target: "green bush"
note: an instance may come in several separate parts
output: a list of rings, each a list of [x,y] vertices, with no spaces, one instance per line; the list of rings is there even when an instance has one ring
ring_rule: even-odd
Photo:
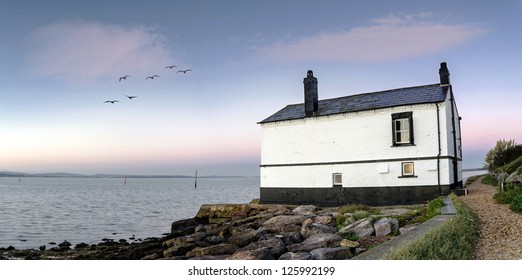
[[[494,196],[495,200],[503,204],[511,204],[514,197],[520,195],[522,195],[522,186],[521,186],[517,184],[510,183],[506,183],[503,189],[503,190],[498,186],[496,192]]]
[[[366,218],[370,216],[370,213],[368,211],[362,210],[357,210],[353,215],[353,216],[356,220],[360,220]]]
[[[485,164],[489,171],[494,171],[501,167],[502,167],[521,156],[522,156],[522,145],[517,145],[514,140],[509,140],[501,139],[503,140],[498,140],[495,146],[487,152],[485,160]]]
[[[352,232],[347,232],[339,235],[345,239],[353,241],[357,241],[359,238],[356,233]]]
[[[402,260],[456,260],[473,259],[473,251],[475,243],[479,236],[480,223],[476,214],[458,199],[456,195],[450,195],[451,198],[457,210],[457,214],[440,227],[431,231],[417,241],[410,243],[403,247],[396,249],[386,256],[389,259]]]
[[[427,218],[429,219],[441,213],[441,209],[444,205],[443,198],[441,197],[435,199],[430,201],[427,205]]]
[[[512,197],[510,204],[510,209],[516,212],[521,213],[522,213],[522,192],[519,192],[519,193]]]
[[[495,186],[496,186],[500,183],[490,174],[488,174],[483,177],[482,182],[484,184]]]

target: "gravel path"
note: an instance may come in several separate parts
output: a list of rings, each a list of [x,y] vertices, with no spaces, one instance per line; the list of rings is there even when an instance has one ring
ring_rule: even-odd
[[[488,185],[482,184],[480,178],[468,187],[468,196],[460,196],[461,200],[467,204],[479,217],[481,225],[481,233],[475,251],[475,259],[482,260],[515,260],[522,259],[522,214],[515,213],[509,209],[509,205],[497,203],[494,199],[495,187]]]

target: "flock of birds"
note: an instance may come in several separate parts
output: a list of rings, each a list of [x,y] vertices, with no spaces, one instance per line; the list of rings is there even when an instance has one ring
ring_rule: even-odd
[[[146,79],[145,80],[151,79],[152,80],[156,78],[159,78],[160,76],[156,74],[144,78]],[[121,80],[125,80],[130,77],[132,77],[130,75],[127,75],[119,77],[119,82],[123,81]],[[183,70],[178,70],[177,73],[181,73],[185,74],[190,71],[193,71],[190,69],[187,69]],[[109,103],[113,104],[117,102],[121,102],[118,100],[107,100],[103,103]],[[170,65],[163,68],[168,69],[173,69],[177,67],[176,65]],[[125,95],[127,98],[131,100],[138,97],[139,96],[133,96]]]

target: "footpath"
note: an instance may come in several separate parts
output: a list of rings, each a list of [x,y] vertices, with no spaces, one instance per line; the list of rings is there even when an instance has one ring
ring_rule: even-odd
[[[382,260],[386,259],[386,255],[395,249],[403,246],[408,243],[416,241],[430,231],[441,226],[450,218],[456,214],[456,210],[450,198],[448,197],[444,197],[444,205],[441,209],[441,214],[419,225],[405,234],[402,234],[384,243],[380,244],[373,248],[352,258],[354,260]]]

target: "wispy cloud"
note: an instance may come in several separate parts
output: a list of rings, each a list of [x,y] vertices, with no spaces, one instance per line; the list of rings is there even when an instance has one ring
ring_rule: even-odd
[[[143,73],[162,66],[166,61],[170,61],[171,57],[166,38],[156,29],[148,26],[133,26],[129,27],[95,22],[74,21],[70,22],[59,22],[50,24],[35,30],[30,39],[31,44],[28,62],[30,69],[37,75],[57,78],[70,81],[89,81],[117,74],[126,74],[134,72]]]
[[[258,49],[259,54],[271,61],[287,62],[310,61],[351,61],[374,62],[389,61],[426,55],[447,50],[475,39],[489,31],[488,29],[468,24],[458,24],[452,25],[434,21],[431,12],[413,15],[390,15],[383,18],[371,19],[369,26],[355,27],[346,31],[314,34],[310,36],[288,41],[281,40]]]

